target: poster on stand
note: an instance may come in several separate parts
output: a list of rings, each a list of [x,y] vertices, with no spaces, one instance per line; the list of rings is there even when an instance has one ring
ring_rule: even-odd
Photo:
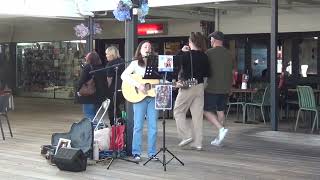
[[[160,110],[171,110],[172,108],[172,85],[157,85],[155,88],[156,92],[155,103],[155,109]]]

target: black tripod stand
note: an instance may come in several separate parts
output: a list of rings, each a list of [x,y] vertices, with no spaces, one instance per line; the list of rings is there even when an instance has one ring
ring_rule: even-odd
[[[118,148],[116,144],[117,130],[118,123],[117,120],[117,101],[117,92],[118,70],[118,66],[116,66],[115,69],[115,79],[114,77],[115,82],[114,85],[115,85],[114,89],[113,98],[113,112],[114,128],[114,135],[112,140],[114,144],[114,148],[111,159],[107,167],[108,170],[112,164],[113,163],[115,159],[120,159],[125,161],[132,162],[137,164],[139,163],[132,160],[126,159],[120,156],[119,148]]]
[[[114,84],[113,103],[113,113],[114,131],[114,135],[112,141],[114,145],[114,149],[112,153],[112,157],[108,158],[110,161],[107,167],[108,170],[116,158],[117,159],[120,159],[125,161],[132,162],[138,164],[138,162],[132,160],[126,159],[120,156],[120,151],[116,144],[117,130],[118,125],[117,116],[117,93],[118,75],[118,71],[119,67],[117,67],[126,63],[120,63],[118,64],[112,65],[112,66],[90,72],[90,73],[94,73],[98,71],[106,70],[110,68],[115,68]],[[113,132],[112,128],[111,126],[111,129]]]
[[[149,162],[156,156],[161,152],[162,152],[162,155],[163,159],[159,161],[162,163],[162,164],[164,168],[164,171],[166,171],[166,165],[174,159],[175,159],[180,162],[180,164],[184,166],[184,163],[177,157],[166,147],[165,134],[166,134],[165,129],[166,120],[165,117],[165,109],[163,108],[162,122],[163,132],[163,139],[162,146],[158,152],[153,156],[148,159],[143,165],[145,165]],[[166,152],[167,152],[172,156],[170,160],[167,161],[166,158]],[[165,73],[164,80],[163,82],[165,82],[166,77],[167,73]],[[172,93],[170,98],[172,99]],[[172,108],[171,106],[170,110]],[[171,88],[170,90],[172,90]]]

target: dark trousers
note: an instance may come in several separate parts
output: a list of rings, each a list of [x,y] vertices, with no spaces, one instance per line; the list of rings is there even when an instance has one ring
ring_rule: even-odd
[[[116,107],[116,118],[120,118],[121,116],[121,111],[120,107],[124,102],[124,98],[121,92],[117,92]],[[114,123],[114,109],[113,92],[111,97],[107,97],[110,99],[110,104],[108,110],[108,115],[110,120],[110,124],[111,126],[114,125],[115,121]]]

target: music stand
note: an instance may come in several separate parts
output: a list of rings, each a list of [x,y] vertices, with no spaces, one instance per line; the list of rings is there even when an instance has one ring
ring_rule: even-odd
[[[118,125],[116,112],[117,94],[118,75],[118,70],[120,65],[124,65],[126,63],[121,63],[113,65],[109,67],[104,68],[97,70],[91,71],[90,74],[106,70],[111,68],[115,68],[115,84],[113,96],[113,116],[114,124],[114,135],[112,140],[111,140],[114,144],[114,149],[112,152],[112,157],[106,159],[111,161],[108,163],[107,169],[109,169],[111,165],[114,161],[116,159],[120,159],[128,162],[132,162],[138,164],[138,162],[128,159],[126,159],[122,157],[120,157],[120,154],[119,149],[116,144],[117,131],[117,127]],[[100,162],[101,162],[101,160],[97,161]],[[112,132],[112,128],[111,126],[111,130]]]
[[[160,72],[164,72],[163,81],[161,86],[161,84],[157,86],[156,85],[156,89],[155,108],[161,110],[162,110],[163,114],[162,117],[163,137],[163,141],[162,146],[158,152],[153,156],[148,159],[143,165],[145,165],[161,152],[163,152],[163,159],[159,161],[161,162],[164,168],[164,171],[166,171],[166,165],[174,159],[178,160],[184,167],[184,163],[178,158],[166,147],[165,134],[165,126],[166,122],[165,115],[165,110],[171,110],[172,108],[172,85],[166,85],[167,73],[169,72],[173,72],[173,56],[163,55],[159,55],[159,57],[158,62],[155,58],[152,62],[153,62],[152,66],[151,64],[149,68],[150,71],[146,71],[146,74],[151,75],[149,76],[155,75],[153,76],[157,75],[161,76]],[[168,162],[166,159],[166,152],[168,152],[172,157]],[[147,62],[147,66],[148,68],[148,64]],[[155,64],[157,64],[156,68]]]

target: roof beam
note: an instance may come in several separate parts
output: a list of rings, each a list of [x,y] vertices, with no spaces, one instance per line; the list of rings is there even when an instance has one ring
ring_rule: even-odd
[[[189,10],[170,8],[151,8],[149,14],[147,15],[158,17],[173,18],[186,19],[197,20],[214,21],[215,17],[214,11],[213,9],[212,13],[208,12],[198,11],[193,10]]]

